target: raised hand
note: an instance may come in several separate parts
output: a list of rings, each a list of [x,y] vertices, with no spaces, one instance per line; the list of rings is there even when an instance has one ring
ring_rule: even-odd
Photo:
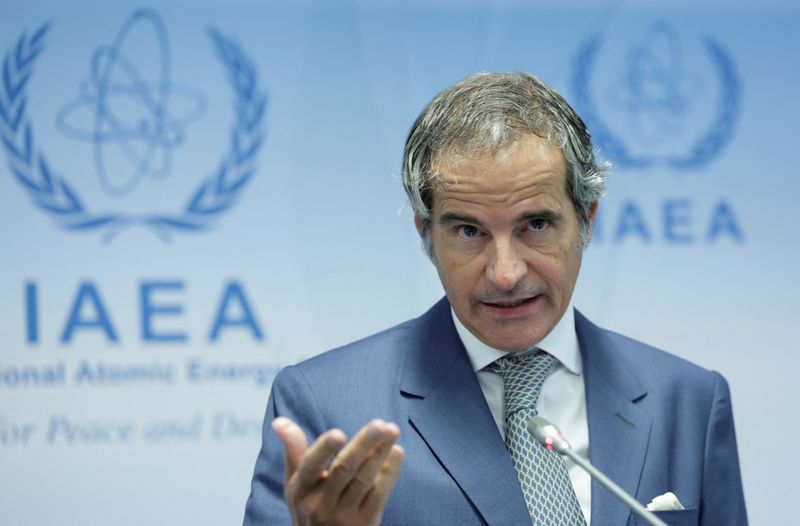
[[[379,525],[389,495],[398,477],[403,458],[403,450],[396,442],[399,436],[399,429],[395,424],[377,420],[370,421],[348,442],[344,432],[336,428],[325,432],[309,448],[306,436],[300,427],[288,418],[278,416],[271,425],[284,444],[285,461],[284,496],[295,526],[330,525],[365,526]]]

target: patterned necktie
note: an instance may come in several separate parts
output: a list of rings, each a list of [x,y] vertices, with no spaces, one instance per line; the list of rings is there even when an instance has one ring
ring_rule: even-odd
[[[517,355],[511,354],[497,360],[490,366],[491,370],[502,375],[504,384],[505,417],[507,430],[505,442],[515,467],[531,518],[533,526],[585,526],[585,521],[569,478],[564,460],[558,453],[545,449],[527,430],[528,421],[537,413],[536,405],[544,381],[555,362],[555,357],[545,352],[539,352],[535,354]]]

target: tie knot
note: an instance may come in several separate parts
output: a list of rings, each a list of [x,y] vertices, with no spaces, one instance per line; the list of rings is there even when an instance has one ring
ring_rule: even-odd
[[[507,417],[511,414],[524,408],[531,408],[535,410],[543,383],[556,360],[553,356],[543,351],[534,354],[516,355],[510,355],[500,358],[490,365],[491,370],[502,375],[504,387],[505,413]]]

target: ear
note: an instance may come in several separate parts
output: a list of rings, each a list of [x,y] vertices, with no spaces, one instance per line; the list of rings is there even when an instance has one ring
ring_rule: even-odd
[[[414,223],[417,231],[420,236],[422,235],[423,221],[424,221],[422,217],[419,214],[415,212],[414,215]]]
[[[590,226],[589,239],[593,237],[594,230],[597,214],[599,207],[599,199],[590,204],[589,209],[589,222]]]

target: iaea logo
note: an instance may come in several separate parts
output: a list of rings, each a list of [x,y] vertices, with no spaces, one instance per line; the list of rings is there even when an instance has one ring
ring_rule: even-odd
[[[599,53],[610,44],[600,36],[593,37],[583,44],[577,53],[572,81],[572,88],[576,108],[585,121],[602,153],[620,167],[637,168],[660,166],[683,170],[703,167],[715,159],[731,140],[740,111],[741,86],[732,58],[721,44],[712,38],[706,38],[701,42],[687,42],[668,24],[658,21],[634,43],[628,41],[606,53]]]
[[[173,232],[201,231],[210,227],[222,214],[230,209],[255,173],[255,162],[263,140],[262,124],[267,98],[259,86],[254,65],[235,41],[214,29],[207,31],[233,91],[235,112],[227,148],[213,173],[204,177],[189,191],[184,205],[176,211],[140,214],[117,211],[99,211],[84,200],[69,179],[54,169],[35,140],[29,111],[28,86],[37,60],[44,49],[49,26],[45,24],[30,35],[23,33],[5,56],[0,87],[0,135],[10,171],[40,211],[51,215],[60,227],[73,231],[102,233],[104,240],[109,241],[127,227],[143,226],[167,241]],[[182,145],[188,126],[199,118],[205,110],[205,97],[198,90],[171,81],[171,68],[166,26],[158,13],[150,9],[138,9],[126,20],[111,44],[99,46],[91,56],[88,77],[79,89],[78,96],[64,105],[57,117],[58,128],[69,137],[91,147],[95,173],[105,194],[118,199],[124,198],[146,180],[163,180],[171,176],[173,152]],[[145,64],[137,64],[126,52],[126,44],[134,29],[153,37],[156,52]],[[139,67],[150,68],[149,76]]]

